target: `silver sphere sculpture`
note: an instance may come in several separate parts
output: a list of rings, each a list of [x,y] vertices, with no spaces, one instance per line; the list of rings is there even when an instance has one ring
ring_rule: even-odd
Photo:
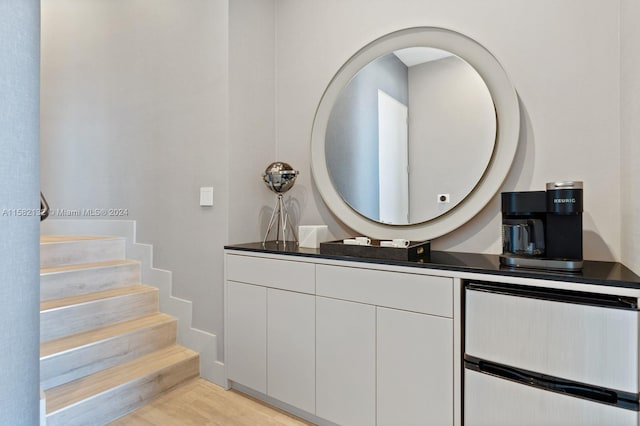
[[[275,226],[276,232],[276,237],[275,242],[277,246],[281,242],[285,247],[287,240],[287,232],[290,231],[296,244],[298,240],[292,225],[291,225],[283,198],[283,194],[292,188],[299,172],[293,169],[289,164],[282,162],[274,162],[269,165],[262,176],[265,183],[270,190],[277,194],[275,206],[262,244],[265,245],[270,232]]]
[[[263,175],[263,179],[266,185],[275,193],[284,193],[293,187],[297,176],[299,172],[291,167],[288,163],[280,162],[274,162],[267,167]]]

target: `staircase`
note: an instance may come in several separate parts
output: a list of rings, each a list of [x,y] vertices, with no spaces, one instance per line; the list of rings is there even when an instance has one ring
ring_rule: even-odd
[[[125,259],[125,238],[97,236],[41,236],[41,295],[40,318],[41,337],[40,372],[41,385],[46,397],[46,425],[84,425],[105,424],[135,409],[161,393],[199,374],[199,357],[197,353],[176,344],[177,320],[158,311],[158,289],[140,284],[140,268],[137,262]]]

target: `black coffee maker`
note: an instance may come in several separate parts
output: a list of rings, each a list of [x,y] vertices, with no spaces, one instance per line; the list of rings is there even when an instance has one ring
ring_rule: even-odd
[[[567,271],[580,271],[583,265],[582,238],[583,184],[577,180],[569,182],[552,182],[546,184],[546,191],[502,192],[502,222],[503,254],[499,256],[501,264],[512,267],[534,268]]]

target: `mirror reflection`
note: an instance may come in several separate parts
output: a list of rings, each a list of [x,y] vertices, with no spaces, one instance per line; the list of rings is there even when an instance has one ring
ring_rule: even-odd
[[[491,159],[496,138],[496,113],[489,90],[479,74],[463,59],[444,50],[424,47],[412,47],[395,51],[374,60],[361,69],[342,90],[331,111],[326,131],[325,152],[328,171],[334,186],[346,203],[363,216],[380,223],[404,225],[426,222],[454,208],[471,192],[481,179]]]

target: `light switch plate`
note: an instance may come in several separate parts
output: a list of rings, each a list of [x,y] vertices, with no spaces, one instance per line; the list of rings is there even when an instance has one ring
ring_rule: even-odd
[[[213,187],[201,187],[200,190],[200,206],[213,206]]]

